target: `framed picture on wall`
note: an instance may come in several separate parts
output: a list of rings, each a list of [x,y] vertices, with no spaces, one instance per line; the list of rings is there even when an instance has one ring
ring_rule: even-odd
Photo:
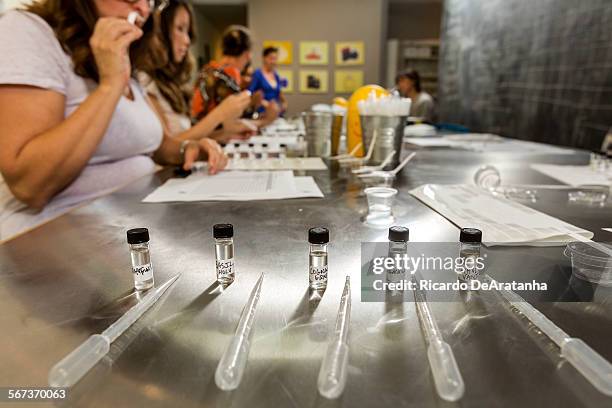
[[[327,65],[329,62],[329,46],[328,42],[324,41],[303,41],[299,43],[300,63],[302,65]]]
[[[294,86],[293,71],[288,69],[278,69],[277,72],[280,78],[281,88],[282,93],[292,93],[294,90]]]
[[[301,70],[299,74],[300,82],[300,93],[328,93],[328,74],[327,70]]]
[[[334,87],[336,93],[351,93],[362,86],[364,82],[364,75],[363,71],[351,70],[336,70],[334,73]]]
[[[293,62],[293,45],[291,41],[267,40],[263,42],[263,48],[274,47],[278,49],[278,64],[283,65],[291,65]]]
[[[335,63],[340,66],[363,65],[365,62],[365,47],[364,42],[360,41],[355,41],[351,42],[336,42],[335,47]]]

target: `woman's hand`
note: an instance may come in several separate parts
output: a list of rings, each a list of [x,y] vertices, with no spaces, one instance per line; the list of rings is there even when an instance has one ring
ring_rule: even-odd
[[[239,118],[249,105],[251,100],[251,95],[249,91],[244,91],[237,94],[230,95],[223,100],[217,108],[221,110],[223,118],[221,119],[224,121],[230,119],[234,119]]]
[[[197,142],[195,141],[190,141],[185,148],[184,155],[184,162],[183,166],[184,170],[190,170],[197,159],[208,161],[208,173],[213,175],[224,169],[227,165],[228,159],[220,145],[212,139],[205,138]]]
[[[108,85],[112,88],[119,87],[122,89],[128,84],[131,72],[131,66],[129,56],[129,50],[130,44],[142,37],[143,33],[141,29],[124,19],[103,17],[99,19],[95,25],[93,34],[89,41],[96,63],[98,69],[100,85]]]
[[[249,138],[257,133],[257,126],[250,121],[243,119],[237,119],[223,122],[223,129],[212,137],[218,142],[222,143],[226,143],[232,140],[248,140]]]

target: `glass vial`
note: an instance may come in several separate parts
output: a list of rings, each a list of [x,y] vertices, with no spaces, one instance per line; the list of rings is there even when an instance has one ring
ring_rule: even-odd
[[[283,160],[287,158],[287,145],[285,144],[280,144],[279,157],[282,161]]]
[[[309,286],[313,289],[322,289],[326,288],[328,281],[328,254],[329,232],[327,228],[320,227],[310,228],[308,233],[309,249]]]
[[[267,143],[263,143],[262,146],[262,154],[261,158],[264,160],[267,160],[268,158],[268,145]]]
[[[389,227],[388,235],[389,245],[388,258],[396,259],[398,257],[403,259],[407,255],[409,236],[409,230],[407,227],[397,226]],[[404,270],[397,268],[393,268],[387,271],[386,281],[390,283],[398,283],[406,278]],[[395,290],[386,290],[386,299],[392,302],[399,302],[403,301],[403,291]]]
[[[482,237],[482,233],[480,230],[473,228],[462,228],[460,234],[460,257],[464,259],[463,272],[458,274],[458,279],[467,282],[478,278],[480,271],[478,267],[477,267],[481,252]]]
[[[127,231],[127,241],[129,245],[132,265],[132,269],[134,281],[134,286],[136,290],[144,290],[149,289],[154,286],[154,279],[153,270],[150,257],[149,244],[149,233],[147,228],[136,228]]]
[[[215,240],[215,249],[217,282],[224,285],[233,282],[235,278],[235,267],[234,260],[233,225],[231,224],[216,224],[213,228],[213,236]]]

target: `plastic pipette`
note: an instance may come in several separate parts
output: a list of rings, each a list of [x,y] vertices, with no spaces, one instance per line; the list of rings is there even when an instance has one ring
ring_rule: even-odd
[[[575,367],[594,387],[605,395],[612,396],[612,364],[609,362],[579,338],[571,337],[538,310],[513,291],[501,289],[496,291],[514,308],[526,317],[560,347],[561,355]],[[496,282],[490,276],[484,275],[484,280],[492,283]]]
[[[396,150],[393,150],[384,160],[380,165],[374,166],[366,166],[356,169],[352,170],[353,174],[360,174],[367,173],[375,171],[379,171],[383,170],[385,166],[386,166],[390,163],[393,158],[395,154]]]
[[[457,401],[463,396],[465,389],[464,381],[460,372],[451,347],[444,341],[440,331],[434,319],[424,294],[418,287],[418,283],[413,276],[413,281],[415,285],[414,295],[417,314],[423,328],[428,346],[427,355],[436,389],[441,398],[448,401]]]
[[[349,158],[355,157],[354,156],[361,147],[363,143],[359,142],[348,154],[342,154],[340,155],[332,156],[329,158],[335,160]]]
[[[54,366],[50,371],[48,379],[51,387],[69,387],[75,384],[99,361],[109,352],[111,343],[116,339],[148,310],[180,276],[179,273],[158,288],[146,294],[141,301],[130,309],[114,323],[101,333],[92,335],[84,342]]]
[[[417,152],[413,152],[404,159],[395,169],[388,171],[374,171],[368,174],[363,174],[358,177],[369,178],[369,177],[376,178],[376,177],[381,178],[395,176],[406,166],[409,161],[413,159]]]
[[[321,366],[318,378],[318,389],[320,394],[325,397],[331,399],[339,397],[343,393],[347,378],[347,369],[349,352],[348,341],[348,336],[350,321],[351,304],[350,277],[346,276],[345,284],[339,307],[335,328],[334,335],[328,347]]]
[[[367,163],[370,159],[373,153],[377,138],[378,133],[374,133],[374,134],[370,143],[366,156],[362,157],[363,158],[351,157],[338,159],[339,162],[344,164],[349,163]]]
[[[248,358],[251,342],[252,330],[257,304],[260,297],[264,274],[262,274],[253,289],[248,300],[243,309],[241,315],[236,332],[224,353],[218,365],[215,375],[215,383],[221,389],[227,391],[236,389],[239,385],[243,376]]]

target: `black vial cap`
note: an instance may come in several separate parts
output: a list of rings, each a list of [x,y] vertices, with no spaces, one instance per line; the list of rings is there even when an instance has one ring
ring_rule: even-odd
[[[241,147],[240,146],[240,143],[234,143],[234,147],[237,148]]]
[[[250,143],[247,145],[251,148],[252,148],[256,145],[254,143]]]
[[[481,243],[482,241],[482,231],[474,228],[462,228],[460,234],[460,239],[459,237],[460,242],[465,243]]]
[[[389,232],[388,237],[389,241],[398,242],[408,242],[409,240],[409,229],[406,227],[398,226],[394,226],[389,228]]]
[[[134,228],[136,229],[131,229],[127,231],[127,242],[130,244],[139,244],[149,242],[150,238],[149,237],[149,233],[147,228]]]
[[[232,238],[234,234],[233,229],[233,225],[231,224],[217,224],[213,226],[213,237],[216,238]]]
[[[282,148],[286,148],[288,146],[285,144],[280,144],[281,149]]]
[[[268,144],[267,143],[263,143],[262,146],[263,148],[267,148],[268,146]]]
[[[309,229],[308,234],[308,239],[309,243],[314,244],[325,244],[329,242],[329,230],[326,228],[320,227],[317,227]]]

